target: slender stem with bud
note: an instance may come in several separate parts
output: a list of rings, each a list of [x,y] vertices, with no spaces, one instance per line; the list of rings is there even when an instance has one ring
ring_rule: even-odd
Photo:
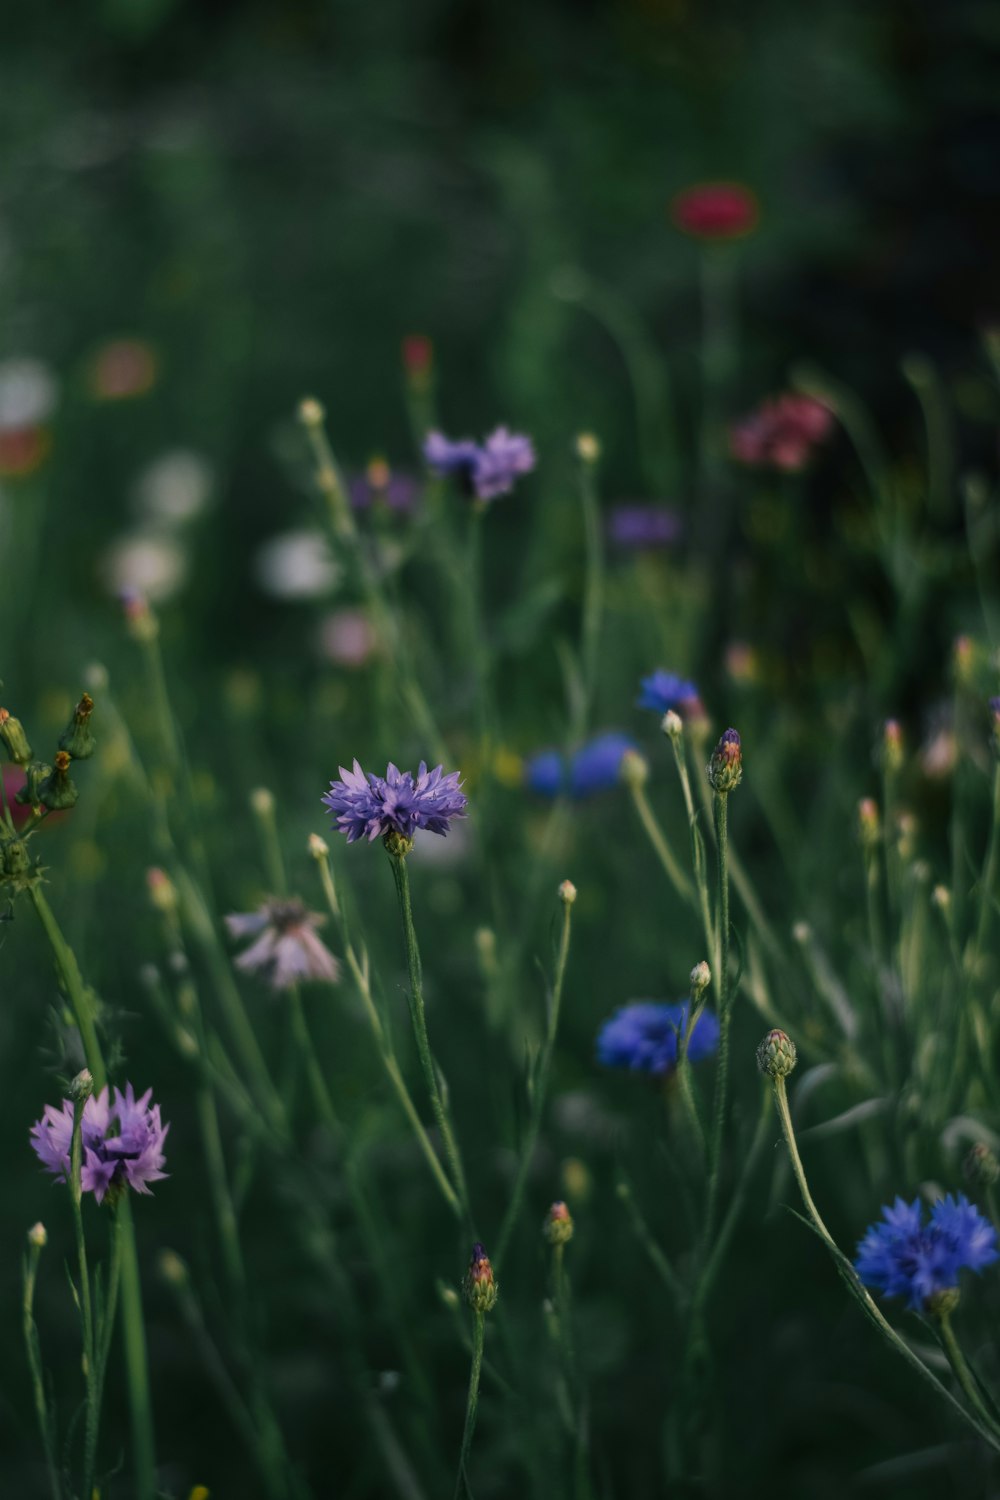
[[[70,1195],[73,1211],[79,1285],[78,1290],[83,1340],[86,1399],[83,1479],[82,1494],[87,1497],[92,1493],[97,1443],[96,1361],[91,1285],[82,1215],[82,1121],[85,1099],[75,1097],[70,1155]]]
[[[553,1053],[557,1035],[562,994],[570,944],[572,899],[563,899],[562,925],[545,1038],[531,1093],[531,1106],[512,1193],[497,1240],[494,1261],[498,1267],[502,1262],[519,1214],[537,1140],[544,1108]]]
[[[439,1084],[436,1065],[431,1051],[426,1023],[422,984],[422,968],[413,919],[405,855],[389,855],[399,900],[409,975],[408,994],[412,1026],[419,1056],[433,1111],[442,1139],[454,1186],[467,1218],[471,1220],[467,1188],[457,1144]]]
[[[37,1325],[34,1316],[34,1296],[40,1255],[45,1242],[44,1229],[39,1225],[28,1234],[29,1243],[23,1266],[22,1326],[31,1377],[34,1402],[45,1455],[51,1500],[62,1500],[62,1489],[57,1461],[52,1419],[47,1398]]]
[[[983,1422],[1000,1437],[1000,1424],[982,1397],[975,1377],[969,1366],[952,1328],[950,1312],[945,1310],[938,1313],[935,1318],[940,1341],[957,1380],[966,1397]]]
[[[722,1144],[727,1102],[730,1046],[729,1042],[732,1004],[728,986],[729,934],[728,793],[724,792],[715,792],[714,807],[718,862],[718,908],[719,974],[718,985],[720,1030],[712,1131],[709,1150],[709,1175],[704,1234],[705,1248],[711,1243],[720,1183]]]
[[[485,1337],[485,1315],[482,1311],[474,1310],[472,1354],[465,1419],[454,1496],[454,1500],[461,1500],[463,1492],[471,1498],[466,1469],[476,1422]]]
[[[643,784],[638,777],[632,777],[626,774],[625,778],[638,816],[654,850],[669,880],[680,897],[687,903],[694,903],[695,894],[687,877],[681,869],[664,836],[647,798]]]

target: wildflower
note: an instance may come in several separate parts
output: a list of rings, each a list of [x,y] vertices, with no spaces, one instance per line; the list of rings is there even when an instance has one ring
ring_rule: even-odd
[[[81,1119],[82,1156],[81,1190],[93,1192],[99,1204],[110,1193],[113,1199],[128,1187],[142,1194],[150,1193],[148,1184],[165,1178],[163,1146],[170,1125],[162,1126],[159,1105],[150,1105],[151,1088],[137,1100],[129,1082],[123,1094],[116,1086],[111,1096],[107,1085],[83,1104]],[[59,1110],[48,1104],[41,1119],[31,1129],[32,1144],[45,1169],[62,1182],[69,1181],[74,1115],[74,1104],[67,1098]]]
[[[473,1247],[469,1266],[463,1284],[463,1289],[467,1304],[477,1313],[487,1313],[495,1306],[498,1296],[498,1286],[495,1280],[490,1260],[482,1243],[476,1242]]]
[[[410,476],[393,470],[384,459],[374,458],[368,464],[363,474],[355,476],[348,484],[349,498],[354,509],[365,509],[373,505],[380,505],[395,513],[407,513],[414,510],[419,498],[420,488],[416,480]]]
[[[395,834],[409,842],[419,828],[446,836],[450,819],[465,816],[467,800],[460,788],[459,772],[444,773],[441,765],[429,772],[425,762],[420,763],[416,777],[390,763],[384,778],[364,772],[355,758],[351,772],[340,766],[340,780],[332,782],[322,801],[335,816],[335,825],[351,843],[364,836],[370,841]]]
[[[173,597],[184,585],[189,569],[187,553],[175,540],[158,531],[138,530],[113,541],[100,558],[100,569],[106,588],[114,595],[138,593],[153,603],[161,604]]]
[[[558,888],[558,894],[561,901],[568,906],[574,904],[577,898],[577,889],[572,881],[567,879],[562,881]]]
[[[341,569],[335,560],[323,533],[312,528],[281,533],[272,537],[258,549],[255,561],[255,570],[260,587],[273,598],[293,600],[321,597],[330,594],[341,577]]]
[[[570,794],[575,798],[583,798],[595,792],[612,788],[619,783],[623,756],[635,750],[633,743],[623,734],[616,732],[609,732],[598,736],[577,751],[570,761],[569,774]]]
[[[643,504],[621,504],[612,508],[607,527],[609,539],[616,545],[624,550],[646,550],[668,546],[678,540],[682,529],[682,524],[678,513],[669,507]]]
[[[88,375],[88,383],[92,394],[96,399],[111,400],[129,399],[145,395],[154,386],[158,372],[158,359],[150,346],[136,339],[120,339],[105,344],[98,350],[91,363]]]
[[[635,706],[653,711],[663,716],[670,710],[680,713],[683,718],[700,716],[703,711],[697,687],[691,682],[683,679],[674,673],[659,669],[640,681],[641,691]]]
[[[689,1007],[687,1001],[674,1004],[649,1001],[636,1001],[621,1007],[602,1026],[597,1038],[597,1058],[601,1065],[664,1076],[676,1068],[679,1039],[687,1023]],[[714,1052],[719,1041],[719,1022],[713,1013],[703,1010],[696,1020],[689,1040],[687,1056],[694,1063]]]
[[[572,1238],[575,1226],[567,1204],[563,1201],[556,1201],[550,1206],[543,1224],[543,1234],[548,1243],[553,1246],[565,1244]]]
[[[928,1308],[928,1304],[937,1294],[957,1289],[959,1271],[964,1267],[978,1272],[998,1259],[996,1229],[961,1193],[957,1198],[950,1195],[933,1203],[928,1224],[923,1223],[923,1207],[918,1199],[909,1205],[898,1195],[893,1205],[882,1208],[883,1221],[871,1225],[857,1247],[855,1267],[862,1282],[891,1296],[906,1296],[908,1307],[917,1311]]]
[[[759,205],[753,192],[741,183],[723,181],[697,184],[678,192],[671,201],[670,216],[676,227],[695,238],[713,241],[740,238],[752,233],[759,221]]]
[[[728,793],[740,784],[742,777],[742,755],[740,734],[734,728],[728,728],[720,738],[713,752],[707,768],[707,772],[711,785],[716,792],[723,795]]]
[[[531,439],[524,435],[513,433],[501,425],[480,445],[468,439],[452,441],[439,432],[429,432],[424,445],[424,456],[431,469],[440,475],[454,476],[466,493],[482,501],[489,501],[511,490],[517,478],[533,469],[537,461]]]
[[[206,509],[212,494],[214,478],[211,466],[201,454],[188,449],[172,449],[163,453],[142,470],[135,484],[134,505],[144,519],[153,525],[181,526],[197,518]]]
[[[830,409],[812,396],[785,393],[765,401],[752,413],[730,429],[730,452],[735,460],[752,467],[772,468],[787,472],[798,472],[805,468],[817,447],[829,437],[834,425],[834,415]]]
[[[232,938],[253,937],[257,940],[235,958],[235,965],[243,971],[258,973],[276,990],[287,989],[298,983],[313,980],[335,983],[340,975],[340,964],[313,930],[325,923],[326,917],[309,911],[299,899],[267,899],[254,913],[227,915],[225,919],[228,932]]]
[[[615,787],[622,778],[623,761],[627,755],[634,753],[634,744],[624,735],[613,730],[597,736],[578,749],[568,760],[557,750],[542,751],[524,761],[523,774],[524,785],[539,795],[553,798],[565,792],[578,801],[597,793]]]
[[[318,645],[323,656],[337,665],[351,669],[362,668],[378,650],[379,637],[366,611],[359,608],[342,608],[329,613],[320,622],[318,633]]]

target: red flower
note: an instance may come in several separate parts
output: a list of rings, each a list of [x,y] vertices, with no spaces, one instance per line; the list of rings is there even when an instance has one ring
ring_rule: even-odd
[[[753,232],[759,222],[759,203],[749,188],[734,182],[711,182],[698,184],[680,191],[671,201],[670,214],[675,227],[694,237],[707,240],[725,240],[743,237]]]

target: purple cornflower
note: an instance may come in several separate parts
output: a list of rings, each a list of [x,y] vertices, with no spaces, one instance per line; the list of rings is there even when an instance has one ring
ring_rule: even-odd
[[[513,433],[501,425],[480,446],[468,439],[453,441],[436,431],[429,433],[424,443],[424,455],[428,464],[437,474],[455,476],[465,492],[483,501],[489,501],[510,491],[518,477],[529,472],[535,467],[536,457],[531,439],[525,435]]]
[[[131,1083],[127,1083],[124,1095],[116,1086],[111,1101],[107,1085],[85,1101],[81,1122],[81,1190],[94,1193],[97,1203],[129,1186],[139,1193],[149,1194],[149,1183],[165,1178],[163,1146],[170,1125],[161,1125],[159,1105],[150,1105],[151,1088],[136,1101]],[[32,1145],[44,1167],[60,1181],[68,1181],[71,1170],[70,1157],[75,1106],[67,1098],[59,1110],[48,1104],[41,1119],[31,1128]]]
[[[959,1269],[966,1267],[978,1272],[998,1259],[996,1229],[962,1193],[956,1199],[951,1194],[933,1204],[928,1225],[922,1224],[923,1208],[919,1198],[909,1205],[898,1195],[893,1205],[882,1208],[883,1220],[870,1226],[857,1248],[855,1267],[862,1282],[891,1296],[906,1296],[908,1308],[921,1311],[935,1294],[957,1288]]]
[[[676,1067],[679,1038],[686,1024],[688,1013],[688,1002],[669,1003],[637,1000],[620,1008],[602,1026],[597,1039],[597,1059],[603,1065],[663,1076]],[[718,1019],[712,1012],[704,1010],[695,1022],[688,1046],[688,1060],[695,1062],[713,1053],[717,1048],[720,1029]]]
[[[355,509],[365,509],[375,504],[383,505],[393,512],[408,513],[415,509],[419,499],[420,488],[416,480],[410,476],[393,470],[384,459],[374,458],[367,466],[363,474],[356,475],[348,484],[350,502]]]
[[[451,818],[465,816],[467,800],[463,793],[458,772],[444,773],[441,765],[429,772],[425,762],[420,763],[416,777],[390,763],[384,778],[364,772],[355,758],[351,772],[340,766],[340,780],[332,782],[322,801],[335,816],[335,826],[345,834],[349,844],[364,836],[370,841],[393,834],[410,841],[418,828],[446,836]]]
[[[609,539],[616,545],[627,550],[644,550],[669,546],[679,538],[683,526],[678,513],[670,507],[646,504],[624,503],[612,508],[607,525]]]
[[[233,960],[240,970],[257,973],[276,990],[288,989],[298,983],[312,980],[335,983],[340,977],[340,964],[316,934],[315,929],[325,923],[326,917],[308,910],[300,899],[267,899],[254,913],[226,915],[225,923],[232,938],[255,937],[256,941]]]
[[[637,707],[651,710],[662,715],[672,710],[687,718],[698,717],[704,713],[697,687],[691,682],[683,679],[671,672],[659,669],[640,681],[641,692],[636,702]]]

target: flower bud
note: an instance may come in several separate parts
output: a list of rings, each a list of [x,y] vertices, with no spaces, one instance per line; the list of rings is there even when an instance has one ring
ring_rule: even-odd
[[[58,741],[59,748],[69,754],[72,759],[87,759],[94,753],[97,744],[90,731],[89,723],[94,707],[93,699],[85,692],[76,706],[72,718]]]
[[[968,635],[961,635],[954,640],[953,647],[953,665],[956,679],[960,684],[970,685],[973,673],[975,652],[974,642]]]
[[[481,972],[486,978],[493,978],[498,972],[496,935],[493,929],[484,926],[477,929],[474,935],[474,942],[477,958]]]
[[[473,1247],[470,1263],[463,1284],[463,1289],[466,1302],[474,1312],[481,1314],[491,1311],[496,1303],[498,1295],[498,1286],[494,1279],[492,1267],[483,1245],[478,1241]]]
[[[451,1286],[438,1279],[436,1283],[437,1293],[443,1305],[451,1312],[460,1306],[460,1299],[456,1290]]]
[[[925,1312],[934,1317],[941,1319],[947,1317],[957,1308],[960,1298],[959,1287],[948,1287],[934,1292],[924,1299],[923,1307]]]
[[[902,767],[903,761],[903,744],[901,727],[898,721],[894,719],[887,719],[883,726],[881,750],[881,758],[884,769],[890,774],[897,774]]]
[[[643,756],[633,749],[626,749],[622,755],[619,768],[620,779],[627,785],[634,788],[641,788],[648,779],[649,771],[648,763]]]
[[[11,839],[2,845],[3,865],[3,875],[17,887],[21,888],[30,883],[28,878],[31,870],[31,860],[27,847],[21,839]]]
[[[168,1248],[161,1251],[158,1260],[158,1269],[160,1274],[167,1283],[177,1288],[185,1287],[189,1280],[189,1274],[188,1267],[178,1254]]]
[[[942,912],[946,913],[949,911],[951,903],[951,894],[947,887],[942,884],[938,884],[933,889],[931,893],[931,903]]]
[[[433,374],[434,350],[432,340],[424,334],[411,334],[403,338],[401,349],[404,372],[411,386],[418,391],[424,391],[429,387]]]
[[[708,778],[714,790],[721,795],[727,794],[741,783],[742,777],[742,756],[740,734],[731,727],[722,735],[713,752],[707,767]]]
[[[37,761],[33,761],[25,767],[25,783],[16,794],[15,800],[18,804],[30,806],[34,808],[40,806],[41,798],[41,787],[46,778],[51,775],[52,769],[50,765]]]
[[[414,842],[413,838],[405,836],[394,829],[389,829],[383,836],[383,845],[391,857],[398,858],[403,858],[411,852]]]
[[[249,801],[252,812],[258,817],[267,818],[274,814],[275,802],[273,793],[267,787],[257,787],[250,792]]]
[[[700,961],[691,971],[690,977],[691,997],[696,1000],[701,996],[711,983],[711,971],[707,961]]]
[[[141,592],[135,589],[122,590],[120,597],[127,630],[132,639],[141,642],[150,642],[156,639],[159,629],[157,619],[150,608],[147,600]]]
[[[68,810],[74,806],[78,798],[78,789],[68,774],[70,763],[70,755],[64,750],[58,750],[55,756],[52,770],[40,785],[40,803],[51,811]]]
[[[572,1238],[574,1231],[574,1223],[566,1202],[556,1201],[550,1206],[543,1224],[543,1234],[548,1243],[553,1246],[562,1246]]]
[[[32,760],[32,751],[22,724],[5,709],[0,707],[0,739],[7,753],[7,759],[13,763],[24,766]]]
[[[561,1169],[562,1185],[565,1192],[576,1202],[586,1202],[591,1196],[593,1189],[593,1177],[590,1169],[584,1161],[577,1157],[569,1157],[564,1160]]]
[[[72,1080],[69,1087],[69,1097],[74,1104],[83,1104],[91,1097],[94,1087],[94,1081],[89,1069],[83,1068]]]
[[[151,905],[162,914],[168,914],[176,910],[178,903],[177,891],[169,876],[162,869],[154,867],[149,869],[146,874],[147,888]]]
[[[795,1045],[785,1032],[779,1029],[771,1029],[759,1045],[756,1052],[757,1063],[761,1072],[773,1078],[785,1078],[794,1070],[797,1060],[797,1054]]]
[[[676,741],[680,738],[683,732],[683,721],[680,715],[672,709],[666,712],[661,722],[661,731],[669,738]]]
[[[863,848],[870,849],[878,842],[880,835],[880,823],[878,806],[873,798],[864,798],[859,801],[857,814],[858,820],[858,835]]]
[[[321,427],[325,419],[325,409],[317,399],[309,397],[301,400],[297,409],[297,418],[302,425],[308,428],[316,428]]]
[[[584,463],[593,464],[600,458],[601,450],[599,439],[593,433],[585,432],[577,435],[575,442],[575,448],[577,455]]]
[[[559,899],[567,906],[573,905],[577,898],[577,889],[571,881],[567,879],[560,884],[558,889]]]
[[[978,1142],[970,1148],[963,1163],[963,1169],[966,1179],[975,1186],[992,1187],[1000,1180],[1000,1162],[992,1149],[986,1143]]]
[[[30,1245],[38,1249],[44,1248],[47,1243],[47,1232],[44,1225],[40,1221],[35,1223],[27,1233],[27,1237]]]
[[[308,841],[308,852],[312,858],[318,861],[327,858],[329,854],[329,846],[323,838],[315,833],[310,833]]]

